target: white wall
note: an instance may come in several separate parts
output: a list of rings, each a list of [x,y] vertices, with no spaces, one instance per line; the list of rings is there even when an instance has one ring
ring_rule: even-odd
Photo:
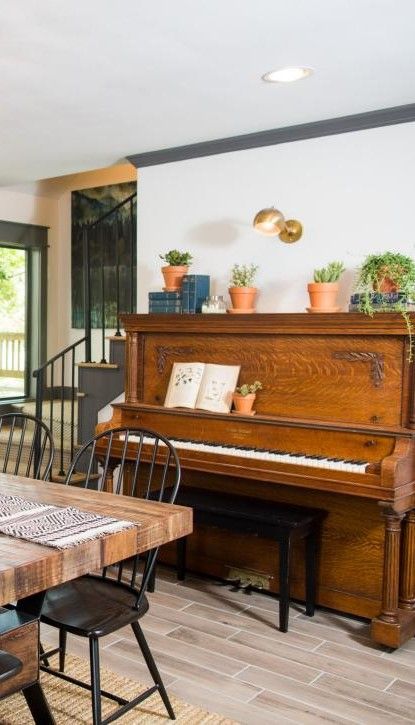
[[[349,270],[341,282],[341,303],[346,307],[352,284],[353,270],[367,253],[390,249],[415,256],[415,232],[411,229],[415,167],[415,124],[404,124],[360,132],[208,157],[141,169],[138,191],[138,311],[147,312],[147,291],[162,287],[159,254],[173,248],[190,249],[195,257],[191,272],[211,274],[213,293],[226,294],[230,269],[234,262],[256,262],[260,267],[257,282],[260,292],[257,311],[302,311],[308,304],[306,284],[311,278],[313,269],[335,259],[343,259]],[[49,354],[53,353],[81,335],[79,330],[71,330],[70,275],[70,194],[71,190],[135,179],[136,173],[131,165],[121,165],[108,169],[51,180],[23,189],[0,189],[0,219],[49,226]],[[252,230],[252,219],[259,209],[274,204],[287,216],[300,219],[304,225],[304,237],[295,245],[285,245],[276,238],[265,237]]]
[[[343,260],[348,269],[341,282],[340,302],[346,310],[356,268],[366,254],[391,250],[415,256],[415,232],[412,227],[415,172],[415,124],[411,123],[167,164],[141,169],[138,192],[138,310],[147,312],[147,291],[162,289],[159,254],[174,248],[191,251],[195,259],[190,272],[211,274],[213,294],[226,294],[230,270],[234,262],[259,264],[257,286],[261,289],[256,309],[261,312],[280,312],[303,311],[308,304],[306,285],[312,278],[313,269],[335,259]],[[294,245],[283,244],[278,238],[262,236],[252,229],[252,220],[257,210],[274,204],[285,216],[299,219],[305,227],[302,239]]]

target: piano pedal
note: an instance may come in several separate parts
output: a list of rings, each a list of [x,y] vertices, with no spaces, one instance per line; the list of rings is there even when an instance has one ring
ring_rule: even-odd
[[[227,585],[231,585],[231,587],[230,591],[232,592],[236,592],[239,590],[241,581],[239,576],[233,576],[224,579],[224,583]]]
[[[242,579],[240,583],[239,588],[244,591],[245,594],[249,594],[251,593],[252,583],[250,579]]]
[[[253,589],[258,590],[269,590],[272,577],[259,572],[239,569],[229,567],[229,571],[228,575],[225,579],[225,582],[233,585],[234,587],[231,591],[236,591],[241,588],[246,594],[250,594]]]

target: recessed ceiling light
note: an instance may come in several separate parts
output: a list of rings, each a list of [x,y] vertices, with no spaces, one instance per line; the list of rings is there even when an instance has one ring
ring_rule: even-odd
[[[276,83],[280,82],[285,83],[296,81],[308,77],[313,73],[313,69],[306,67],[285,67],[268,72],[262,76],[262,80],[267,82]]]

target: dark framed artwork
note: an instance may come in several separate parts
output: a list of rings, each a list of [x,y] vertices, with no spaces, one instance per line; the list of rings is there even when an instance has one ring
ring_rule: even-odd
[[[117,255],[119,275],[119,312],[132,312],[136,305],[136,196],[98,224],[94,224],[116,206],[136,193],[137,187],[136,182],[126,182],[72,192],[71,204],[72,222],[71,276],[72,284],[72,327],[81,329],[85,327],[84,312],[84,278],[83,233],[84,225],[94,225],[89,229],[91,282],[91,327],[102,327],[103,323],[102,287],[104,283],[104,324],[106,328],[116,328],[117,294]]]

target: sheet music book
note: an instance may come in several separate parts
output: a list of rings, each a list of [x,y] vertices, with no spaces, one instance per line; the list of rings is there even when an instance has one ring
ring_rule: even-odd
[[[197,408],[220,413],[229,413],[232,402],[232,396],[236,386],[240,369],[239,365],[230,365],[208,364],[197,362],[175,362],[173,366],[165,401],[164,406],[170,408],[178,407]]]

